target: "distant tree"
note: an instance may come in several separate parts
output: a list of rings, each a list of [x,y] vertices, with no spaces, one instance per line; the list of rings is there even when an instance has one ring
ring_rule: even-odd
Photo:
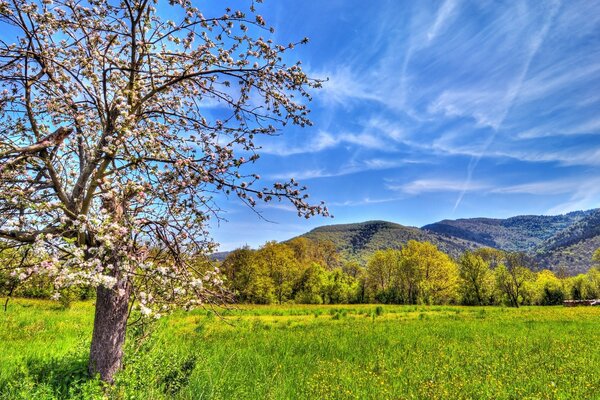
[[[252,280],[256,277],[257,273],[255,266],[255,252],[248,247],[237,249],[228,254],[221,264],[221,270],[227,279],[226,284],[229,290],[241,301],[249,301],[249,293],[246,292],[250,286]]]
[[[295,257],[292,249],[286,245],[273,242],[267,242],[256,254],[257,260],[256,262],[261,270],[267,271],[273,283],[276,300],[280,304],[292,298],[293,289],[301,275],[302,271],[301,265]]]
[[[388,298],[391,292],[394,278],[397,275],[400,264],[400,250],[387,249],[375,251],[369,259],[366,269],[366,286],[370,296],[384,302],[389,302]]]
[[[285,243],[294,253],[294,257],[301,263],[306,264],[314,260],[314,246],[313,241],[307,238],[303,237],[297,237],[290,240]]]
[[[343,264],[342,270],[344,273],[354,278],[359,278],[359,276],[363,273],[365,268],[359,263],[356,261],[349,261]]]
[[[360,291],[359,281],[353,277],[344,273],[341,268],[337,268],[327,274],[327,283],[325,287],[325,297],[327,303],[336,304],[355,303],[359,295],[359,289]]]
[[[333,243],[327,240],[313,240],[303,237],[297,237],[284,243],[293,250],[296,258],[301,264],[308,266],[313,262],[318,263],[328,269],[331,270],[341,265],[339,258],[339,254]]]
[[[474,249],[473,254],[476,256],[481,257],[489,266],[492,269],[496,268],[499,265],[505,263],[507,253],[505,251],[497,249],[486,247]]]
[[[297,303],[308,304],[322,304],[324,301],[324,296],[326,292],[326,288],[328,281],[328,274],[324,267],[317,263],[312,263],[309,267],[304,270],[301,275],[296,284],[295,291],[295,300]]]
[[[480,256],[472,252],[466,251],[461,257],[458,262],[459,282],[459,291],[461,294],[463,303],[469,305],[484,305],[489,303],[490,296],[493,289],[493,275],[488,263]]]
[[[262,17],[255,14],[253,1],[249,13],[230,10],[216,17],[206,16],[189,1],[107,0],[0,0],[0,154],[0,239],[12,245],[31,246],[35,256],[48,255],[41,264],[19,266],[10,273],[17,277],[37,273],[51,277],[58,288],[82,284],[97,287],[89,370],[109,383],[121,365],[126,328],[132,300],[142,313],[158,315],[176,305],[191,306],[223,300],[222,284],[217,271],[195,271],[194,259],[215,247],[207,238],[206,220],[220,212],[213,200],[214,193],[234,194],[251,207],[258,201],[288,199],[303,217],[328,213],[322,205],[309,205],[303,188],[294,180],[262,188],[257,183],[259,176],[243,168],[258,159],[257,135],[272,135],[286,122],[306,126],[308,90],[321,84],[307,77],[299,64],[286,65],[283,55],[296,44],[279,45],[264,36],[270,33]]]
[[[587,275],[583,274],[580,274],[576,276],[569,279],[570,295],[573,300],[582,300],[587,299],[588,284],[587,283]]]
[[[412,303],[419,301],[428,304],[443,304],[454,301],[457,296],[458,270],[457,266],[448,255],[438,250],[436,246],[429,242],[419,242],[411,240],[401,249],[400,285],[405,291],[405,297]],[[415,298],[415,289],[417,298]]]
[[[451,302],[456,300],[458,272],[456,264],[444,253],[440,251],[432,244],[428,242],[419,242],[410,240],[401,250],[388,249],[376,251],[368,261],[366,273],[366,287],[370,298],[386,303],[415,304],[419,302],[430,304],[438,304]]]
[[[534,282],[532,282],[534,299],[533,300],[535,304],[544,305],[560,305],[566,297],[562,281],[551,271],[547,270],[544,270],[537,273]]]
[[[587,293],[586,297],[590,299],[600,299],[600,267],[593,267],[586,273],[587,279]]]
[[[364,303],[368,301],[367,298],[368,295],[367,290],[367,273],[366,268],[356,261],[350,261],[343,264],[342,270],[345,274],[355,279],[356,283],[356,287],[355,300],[358,303]]]
[[[531,270],[526,266],[528,259],[526,255],[522,253],[508,253],[506,256],[506,265],[502,264],[495,269],[495,276],[497,289],[505,296],[511,306],[517,307],[524,302],[525,289],[526,283],[533,280],[534,276]]]
[[[321,240],[316,242],[316,256],[317,260],[323,264],[329,271],[342,267],[342,263],[340,259],[340,254],[335,245],[332,241],[328,240]]]

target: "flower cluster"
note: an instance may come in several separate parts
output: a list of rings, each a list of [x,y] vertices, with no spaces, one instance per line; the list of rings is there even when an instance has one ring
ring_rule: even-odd
[[[207,233],[207,220],[221,216],[213,193],[233,194],[253,208],[259,201],[289,200],[303,217],[329,214],[324,204],[309,204],[306,189],[293,180],[269,186],[259,185],[260,176],[244,171],[259,158],[256,136],[273,134],[285,124],[310,125],[306,103],[311,99],[308,91],[321,83],[306,76],[299,63],[286,64],[286,53],[300,43],[277,44],[267,37],[272,31],[251,3],[248,12],[228,9],[220,16],[208,18],[188,0],[169,0],[173,15],[181,15],[181,20],[163,21],[155,8],[157,1],[61,0],[27,0],[16,2],[0,1],[0,29],[15,35],[14,39],[0,42],[0,201],[0,240],[32,247],[30,258],[40,262],[24,263],[13,271],[13,276],[24,280],[33,273],[51,276],[57,288],[78,284],[112,288],[118,294],[135,298],[143,315],[166,313],[172,304],[190,306],[226,299],[219,272],[201,256],[215,248]]]

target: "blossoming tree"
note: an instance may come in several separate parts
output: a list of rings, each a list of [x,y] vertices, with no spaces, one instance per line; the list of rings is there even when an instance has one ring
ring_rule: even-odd
[[[248,164],[258,160],[256,135],[272,135],[285,123],[308,125],[307,91],[320,83],[307,77],[299,64],[285,64],[284,54],[298,43],[279,45],[264,37],[272,31],[250,3],[248,13],[228,9],[217,17],[207,17],[188,0],[0,0],[0,139],[0,248],[20,248],[21,262],[10,263],[12,276],[22,280],[39,273],[50,277],[57,288],[80,284],[98,287],[89,369],[109,383],[121,365],[127,318],[133,306],[143,313],[158,315],[174,305],[191,306],[224,300],[218,271],[198,266],[197,257],[210,251],[213,244],[207,237],[207,218],[220,215],[214,194],[235,195],[252,207],[259,201],[289,200],[303,217],[329,214],[323,204],[309,205],[305,189],[293,180],[264,187],[257,182],[260,176],[247,172]]]

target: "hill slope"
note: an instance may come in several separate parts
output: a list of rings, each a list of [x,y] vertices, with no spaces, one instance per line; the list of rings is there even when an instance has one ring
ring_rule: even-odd
[[[562,268],[572,275],[590,269],[592,253],[600,247],[600,208],[554,216],[518,216],[505,219],[477,218],[440,221],[420,228],[404,226],[396,223],[381,221],[370,221],[359,223],[329,225],[316,228],[300,236],[315,240],[328,240],[334,243],[344,259],[365,262],[371,253],[379,249],[400,248],[409,240],[426,241],[432,242],[441,250],[456,258],[466,250],[481,247],[491,247],[508,251],[522,251],[534,256],[542,268],[556,269]],[[223,259],[229,252],[222,252],[212,257]]]
[[[414,227],[409,227],[394,223],[383,221],[368,221],[361,223],[330,225],[317,228],[301,236],[314,240],[328,240],[334,243],[343,256],[348,259],[355,259],[363,261],[374,251],[379,249],[398,248],[410,240],[429,241],[437,245],[439,249],[456,257],[466,250],[481,247],[481,245],[465,239],[438,234],[434,232],[430,232]]]
[[[595,250],[600,248],[600,209],[597,209],[588,211],[586,216],[564,229],[558,232],[535,249],[536,256],[542,265],[550,266],[554,268],[563,268],[572,273],[581,273],[587,271],[590,265],[590,260]]]
[[[424,226],[423,229],[435,233],[452,236],[475,242],[485,246],[511,251],[520,251],[531,252],[543,245],[545,241],[550,240],[559,233],[590,216],[595,210],[573,212],[568,214],[555,216],[520,216],[504,219],[474,218],[470,219],[445,220],[432,224]]]

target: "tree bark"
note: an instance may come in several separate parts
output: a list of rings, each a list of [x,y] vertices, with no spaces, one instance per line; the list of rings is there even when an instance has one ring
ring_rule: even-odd
[[[102,381],[112,383],[116,372],[122,368],[123,348],[125,339],[128,315],[128,308],[131,288],[126,280],[118,283],[113,289],[98,286],[97,293],[93,333],[90,352],[90,359],[88,368],[91,375],[99,374]]]

